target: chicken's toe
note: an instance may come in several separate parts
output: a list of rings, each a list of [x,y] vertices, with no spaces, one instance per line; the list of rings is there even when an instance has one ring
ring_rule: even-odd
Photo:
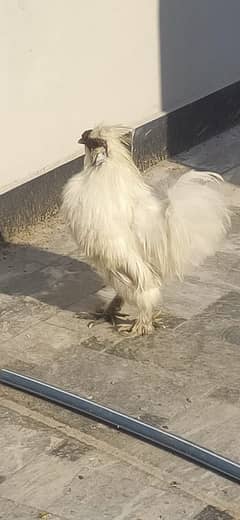
[[[153,331],[153,326],[152,322],[145,322],[141,320],[135,319],[132,324],[122,324],[117,326],[117,329],[119,333],[125,336],[130,337],[135,337],[147,335],[152,333]]]

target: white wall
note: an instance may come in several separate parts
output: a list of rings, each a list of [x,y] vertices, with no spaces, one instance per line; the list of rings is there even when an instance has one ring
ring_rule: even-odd
[[[158,17],[158,0],[0,0],[0,17],[2,28],[0,32],[0,49],[5,51],[2,76],[5,80],[1,87],[1,112],[3,116],[3,131],[1,151],[0,188],[22,180],[26,177],[38,174],[40,170],[64,161],[73,154],[79,154],[81,147],[75,143],[83,130],[104,120],[109,123],[133,123],[159,113]]]
[[[81,149],[76,143],[82,131],[100,122],[133,124],[156,117],[164,110],[170,110],[202,96],[240,78],[239,54],[240,46],[240,0],[30,0],[0,0],[0,55],[2,71],[0,87],[1,139],[0,191],[22,182],[27,178],[37,175],[79,153]]]

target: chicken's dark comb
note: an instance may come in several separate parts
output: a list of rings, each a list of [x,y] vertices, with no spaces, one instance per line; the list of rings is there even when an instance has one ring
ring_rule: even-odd
[[[87,144],[87,142],[89,138],[90,132],[91,134],[92,129],[84,131],[81,137],[78,141],[79,144]]]
[[[92,133],[92,129],[84,131],[81,137],[78,142],[79,144],[83,144],[87,146],[90,151],[96,148],[100,147],[104,147],[104,148],[106,151],[107,154],[108,150],[108,149],[106,140],[99,138],[91,138],[90,135],[91,131]]]

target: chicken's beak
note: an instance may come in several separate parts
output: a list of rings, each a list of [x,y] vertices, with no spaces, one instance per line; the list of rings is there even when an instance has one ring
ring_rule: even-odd
[[[95,164],[97,166],[98,166],[104,162],[105,162],[106,158],[106,152],[100,152],[96,155]]]
[[[98,150],[96,149],[92,155],[93,163],[96,166],[98,166],[105,162],[106,158],[107,160],[107,155],[105,150],[103,149]]]

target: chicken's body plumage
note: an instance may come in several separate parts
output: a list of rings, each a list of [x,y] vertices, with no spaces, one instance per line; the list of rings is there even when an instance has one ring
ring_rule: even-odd
[[[92,164],[90,151],[86,148],[86,153],[84,170],[69,180],[64,190],[63,205],[65,216],[81,252],[90,264],[102,274],[106,282],[111,285],[122,300],[135,305],[138,310],[138,317],[132,328],[132,334],[144,334],[152,331],[154,311],[160,302],[161,284],[175,277],[182,278],[191,266],[197,266],[208,256],[215,253],[220,242],[225,236],[229,223],[229,213],[216,186],[221,177],[215,174],[191,171],[185,174],[160,198],[156,191],[146,183],[136,167],[126,147],[121,141],[122,129],[98,127],[91,132],[91,137],[99,137],[107,142],[108,154],[104,162],[99,165]]]

